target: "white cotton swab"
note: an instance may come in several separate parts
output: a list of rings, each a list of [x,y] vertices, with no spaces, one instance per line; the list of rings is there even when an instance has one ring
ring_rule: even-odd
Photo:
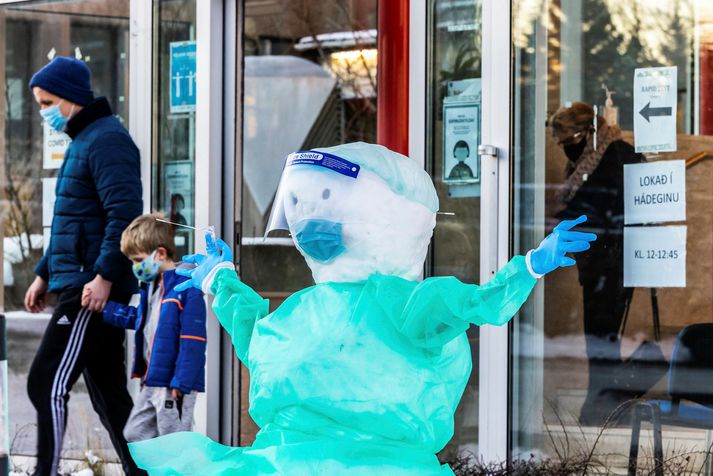
[[[215,229],[213,225],[201,228],[173,222],[160,218],[156,218],[156,221],[176,226],[191,229],[197,231],[208,231],[215,239]]]

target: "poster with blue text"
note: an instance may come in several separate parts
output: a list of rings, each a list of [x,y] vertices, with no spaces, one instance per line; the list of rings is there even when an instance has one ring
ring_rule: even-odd
[[[176,113],[195,112],[196,108],[196,41],[183,41],[181,42],[170,42],[170,113]]]

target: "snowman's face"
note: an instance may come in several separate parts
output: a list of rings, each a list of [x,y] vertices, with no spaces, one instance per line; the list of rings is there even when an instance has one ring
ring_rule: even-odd
[[[281,197],[288,226],[297,247],[305,258],[313,273],[316,282],[335,281],[358,281],[366,279],[373,274],[397,275],[409,279],[419,279],[435,222],[435,214],[423,206],[393,192],[383,180],[369,171],[362,169],[356,179],[322,167],[310,165],[293,166],[282,182]]]

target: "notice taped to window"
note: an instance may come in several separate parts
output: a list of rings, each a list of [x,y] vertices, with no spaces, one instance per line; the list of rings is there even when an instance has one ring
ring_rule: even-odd
[[[454,95],[443,98],[443,182],[450,185],[459,184],[475,184],[480,182],[480,168],[478,150],[480,143],[481,121],[481,80],[476,78],[448,83],[449,93]]]
[[[65,133],[56,131],[45,122],[43,122],[43,169],[59,169],[64,159],[66,150],[71,142],[71,138]]]
[[[56,199],[55,193],[57,178],[52,177],[50,178],[42,178],[42,223],[43,227],[50,227],[52,223],[53,218],[54,206]]]
[[[686,246],[687,226],[656,226],[654,227],[624,227],[624,287],[686,287]]]
[[[625,224],[661,223],[665,222],[682,221],[686,220],[686,171],[685,160],[666,160],[649,163],[633,164],[624,165],[624,198]]]
[[[634,125],[635,147],[637,153],[657,153],[677,150],[676,132],[677,108],[677,67],[636,68],[634,78]]]

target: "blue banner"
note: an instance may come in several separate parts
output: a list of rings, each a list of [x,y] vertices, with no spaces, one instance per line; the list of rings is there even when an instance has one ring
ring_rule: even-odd
[[[170,42],[170,113],[195,112],[196,108],[196,41]]]

